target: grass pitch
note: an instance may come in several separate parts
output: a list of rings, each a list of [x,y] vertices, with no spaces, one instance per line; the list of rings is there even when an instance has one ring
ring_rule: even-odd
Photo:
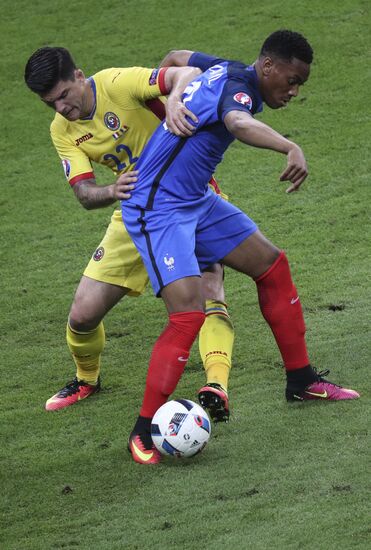
[[[367,148],[370,132],[368,99],[370,14],[368,1],[292,2],[200,2],[120,1],[30,2],[2,2],[1,36],[2,112],[1,219],[2,223],[1,394],[1,520],[0,547],[5,550],[94,549],[120,550],[181,548],[186,549],[365,549],[371,546],[369,514],[370,477],[368,472],[369,356],[370,291],[367,284],[369,219],[368,215],[370,160]],[[134,464],[126,451],[126,439],[139,409],[150,350],[166,319],[162,304],[149,291],[141,299],[125,299],[106,319],[107,342],[102,371],[104,388],[102,393],[58,414],[43,411],[44,401],[74,374],[64,339],[65,322],[76,285],[109,220],[111,209],[87,213],[78,205],[65,180],[47,131],[52,114],[23,85],[24,63],[36,48],[46,44],[67,46],[88,75],[108,66],[154,65],[173,47],[199,50],[249,62],[253,61],[264,38],[277,28],[292,28],[306,35],[316,51],[311,78],[287,110],[265,111],[260,118],[303,146],[311,174],[299,194],[287,196],[278,178],[286,162],[282,156],[234,143],[216,174],[225,192],[257,222],[265,234],[287,252],[305,310],[310,354],[316,366],[331,369],[330,379],[361,391],[362,398],[355,402],[287,405],[283,399],[284,377],[277,349],[258,309],[254,285],[238,274],[227,270],[226,285],[229,307],[237,331],[230,387],[232,422],[215,426],[207,450],[192,461],[167,461],[153,469]],[[195,348],[175,396],[194,399],[205,378]],[[111,182],[110,172],[99,171],[101,182]]]

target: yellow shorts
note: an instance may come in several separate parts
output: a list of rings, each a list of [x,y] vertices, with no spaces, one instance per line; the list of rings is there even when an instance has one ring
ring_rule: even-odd
[[[149,279],[141,258],[124,226],[122,219],[120,210],[115,210],[103,239],[94,253],[84,272],[84,275],[98,281],[116,285],[130,289],[128,296],[137,296],[143,293]]]

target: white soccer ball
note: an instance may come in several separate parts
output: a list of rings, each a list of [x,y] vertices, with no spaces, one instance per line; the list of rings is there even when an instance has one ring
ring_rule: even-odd
[[[177,457],[191,457],[202,451],[210,438],[211,428],[210,420],[207,414],[201,406],[187,399],[180,399],[178,400],[172,400],[166,403],[159,408],[152,419],[151,432],[153,443],[161,454]]]

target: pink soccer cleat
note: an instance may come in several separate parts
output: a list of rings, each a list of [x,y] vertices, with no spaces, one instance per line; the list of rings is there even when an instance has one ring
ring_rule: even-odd
[[[100,382],[99,377],[96,385],[91,385],[83,381],[78,381],[76,376],[72,381],[46,401],[45,408],[48,411],[52,411],[61,409],[72,405],[83,399],[87,398],[94,393],[97,393],[100,389]]]
[[[288,385],[286,389],[286,400],[291,401],[318,400],[331,400],[335,401],[340,400],[347,400],[359,398],[360,394],[354,390],[345,388],[328,381],[323,378],[325,376],[330,372],[328,370],[317,373],[318,379],[298,392],[297,389],[292,388]]]
[[[201,406],[207,410],[211,418],[215,422],[229,422],[229,401],[227,392],[218,384],[214,383],[210,383],[201,388],[198,393],[198,398]]]
[[[143,440],[149,439],[142,434],[131,434],[129,438],[128,449],[132,456],[134,461],[141,464],[156,464],[160,462],[161,458],[161,454],[155,447],[151,439],[151,443],[145,444]]]

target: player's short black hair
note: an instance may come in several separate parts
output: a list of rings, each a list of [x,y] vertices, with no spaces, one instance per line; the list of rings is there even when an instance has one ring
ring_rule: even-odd
[[[74,71],[76,67],[75,63],[69,51],[62,47],[51,47],[47,46],[39,49],[33,53],[26,64],[24,77],[27,85],[33,92],[40,94],[46,94],[60,81],[74,80]]]
[[[291,61],[294,57],[308,64],[311,64],[313,57],[313,50],[305,37],[299,33],[288,30],[278,30],[270,35],[264,42],[260,52],[261,56],[273,56],[289,61]]]

